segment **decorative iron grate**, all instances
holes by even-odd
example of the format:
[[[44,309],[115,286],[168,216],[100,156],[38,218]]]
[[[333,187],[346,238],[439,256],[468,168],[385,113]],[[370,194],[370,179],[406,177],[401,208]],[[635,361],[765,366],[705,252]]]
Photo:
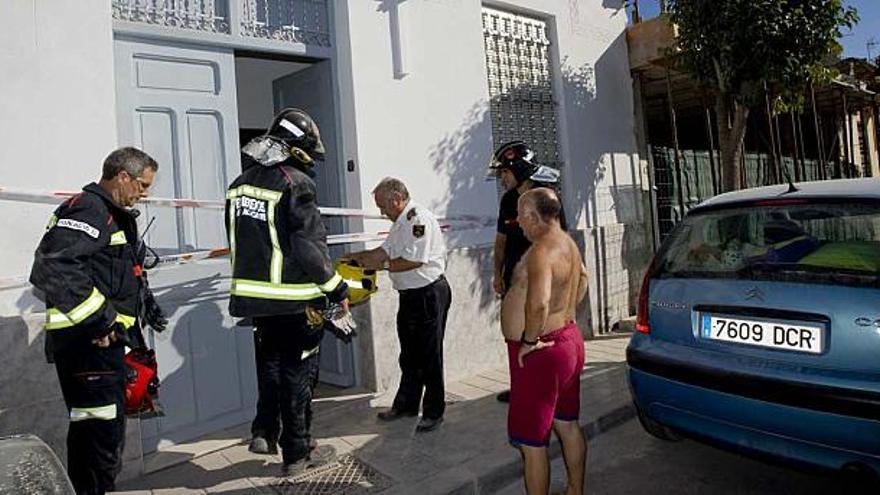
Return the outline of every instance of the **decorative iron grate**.
[[[299,0],[295,1],[263,0],[244,0],[241,28],[242,35],[251,37],[301,43],[309,45],[330,46],[329,19],[328,5],[327,0]]]
[[[263,39],[330,47],[331,43],[328,0],[111,0],[113,19],[152,25],[228,35],[232,34],[230,26],[235,23],[240,26],[240,35],[246,39]],[[240,18],[231,17],[231,7],[237,5],[231,2],[240,2]]]
[[[553,94],[550,49],[546,23],[538,19],[491,8],[484,7],[482,11],[483,30],[488,80],[493,138],[496,146],[511,140],[523,140],[536,152],[538,163],[556,168],[560,166],[557,145],[556,103]]]
[[[276,492],[283,495],[356,495],[377,493],[390,487],[392,483],[389,478],[351,455],[344,455],[339,458],[336,463],[321,467],[283,481],[272,487]]]
[[[170,27],[215,33],[229,34],[230,30],[228,8],[228,0],[111,0],[113,19]]]

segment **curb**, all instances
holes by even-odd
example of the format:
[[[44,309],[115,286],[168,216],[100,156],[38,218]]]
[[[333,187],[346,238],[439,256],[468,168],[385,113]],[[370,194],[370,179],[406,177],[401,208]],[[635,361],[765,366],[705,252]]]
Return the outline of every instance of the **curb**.
[[[501,489],[506,487],[522,477],[522,465],[520,459],[494,467],[490,472],[478,475],[450,489],[443,491],[449,495],[482,495],[494,493]],[[625,423],[636,417],[636,411],[634,405],[630,402],[625,405],[616,408],[602,415],[595,420],[580,426],[582,431],[588,441]],[[548,450],[551,462],[561,457],[562,453],[559,441],[555,437]]]

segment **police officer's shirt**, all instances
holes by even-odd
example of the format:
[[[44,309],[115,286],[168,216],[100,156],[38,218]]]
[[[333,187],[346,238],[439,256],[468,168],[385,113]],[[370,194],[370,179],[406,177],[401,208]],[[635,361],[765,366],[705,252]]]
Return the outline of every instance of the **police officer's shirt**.
[[[393,287],[397,290],[406,290],[424,287],[436,281],[444,272],[446,264],[446,247],[440,227],[434,215],[428,210],[412,201],[410,201],[402,213],[395,221],[382,247],[391,259],[402,258],[410,261],[423,263],[420,267],[403,272],[389,273]]]

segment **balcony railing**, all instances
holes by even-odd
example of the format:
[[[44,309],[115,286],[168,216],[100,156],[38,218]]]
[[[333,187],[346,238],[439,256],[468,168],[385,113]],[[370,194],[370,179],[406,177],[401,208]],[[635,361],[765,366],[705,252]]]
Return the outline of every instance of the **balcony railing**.
[[[327,0],[300,0],[296,1],[286,0],[244,0],[243,5],[243,13],[241,25],[241,35],[252,37],[302,43],[311,45],[330,46]]]
[[[262,39],[321,46],[330,46],[328,0],[111,0],[113,19],[183,30],[226,35],[234,35],[254,39]]]
[[[229,33],[230,29],[228,7],[228,0],[112,0],[112,10],[114,19],[175,28],[217,33]]]

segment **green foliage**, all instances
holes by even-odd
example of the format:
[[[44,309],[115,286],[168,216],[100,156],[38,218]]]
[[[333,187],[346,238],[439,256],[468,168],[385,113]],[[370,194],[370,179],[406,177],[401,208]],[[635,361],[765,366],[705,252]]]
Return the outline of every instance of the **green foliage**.
[[[778,96],[774,105],[779,109],[801,106],[805,87],[810,82],[825,82],[836,75],[828,61],[838,59],[841,49],[838,40],[844,27],[851,28],[859,19],[853,7],[844,7],[841,0],[668,0],[671,21],[679,27],[678,47],[683,68],[704,85],[747,106],[763,103],[765,86]]]

